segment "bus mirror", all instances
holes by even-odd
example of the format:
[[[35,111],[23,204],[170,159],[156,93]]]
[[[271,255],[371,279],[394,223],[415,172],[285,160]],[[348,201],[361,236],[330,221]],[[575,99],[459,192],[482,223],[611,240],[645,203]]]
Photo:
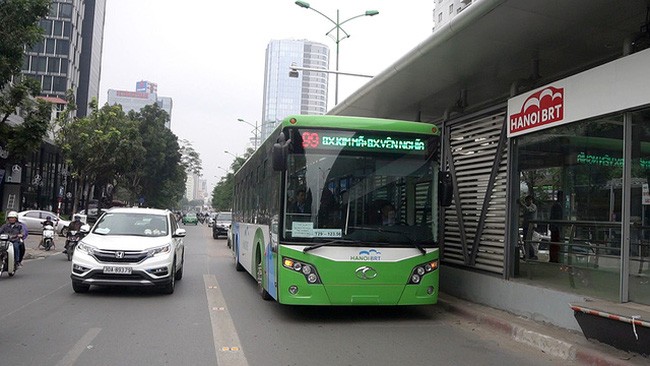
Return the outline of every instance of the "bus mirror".
[[[274,171],[286,171],[286,159],[288,147],[287,144],[275,143],[272,150],[272,166]]]
[[[448,171],[444,171],[439,173],[439,178],[438,197],[440,206],[447,207],[451,206],[453,197],[453,184],[451,175]]]

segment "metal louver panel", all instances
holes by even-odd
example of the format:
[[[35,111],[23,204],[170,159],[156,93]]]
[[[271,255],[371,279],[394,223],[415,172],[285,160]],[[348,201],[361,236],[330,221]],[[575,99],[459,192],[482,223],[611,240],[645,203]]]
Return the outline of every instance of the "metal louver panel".
[[[444,236],[443,261],[495,273],[503,274],[504,270],[505,250],[507,171],[507,146],[504,126],[505,116],[502,112],[475,120],[452,124],[445,129],[445,154],[447,169],[451,172],[455,188],[453,205],[445,209],[444,220]]]

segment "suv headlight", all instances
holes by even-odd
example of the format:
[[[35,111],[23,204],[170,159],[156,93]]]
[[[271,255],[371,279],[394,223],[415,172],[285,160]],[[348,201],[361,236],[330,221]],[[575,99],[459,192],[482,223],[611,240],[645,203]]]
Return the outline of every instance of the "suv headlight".
[[[89,254],[89,255],[93,255],[94,251],[98,249],[94,247],[85,243],[82,241],[77,244],[76,249],[82,252]]]
[[[147,256],[150,257],[160,254],[169,253],[171,250],[171,244],[166,244],[166,245],[154,248],[148,250],[148,252]]]

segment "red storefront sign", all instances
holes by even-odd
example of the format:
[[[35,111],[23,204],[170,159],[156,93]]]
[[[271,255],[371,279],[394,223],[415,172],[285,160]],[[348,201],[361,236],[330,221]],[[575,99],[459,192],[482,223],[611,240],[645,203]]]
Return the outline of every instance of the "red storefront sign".
[[[564,118],[564,88],[557,88],[550,86],[536,92],[525,99],[519,112],[509,116],[509,134],[515,134],[519,133],[542,126],[562,121]]]

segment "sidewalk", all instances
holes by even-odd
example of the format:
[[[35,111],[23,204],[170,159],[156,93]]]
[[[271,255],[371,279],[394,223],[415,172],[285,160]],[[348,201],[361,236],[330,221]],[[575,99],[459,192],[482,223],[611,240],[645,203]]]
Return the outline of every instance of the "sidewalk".
[[[65,238],[57,235],[54,240],[55,244],[55,247],[46,252],[43,248],[39,248],[39,244],[42,238],[41,235],[32,233],[28,235],[27,239],[25,241],[25,254],[23,260],[26,261],[34,259],[43,258],[48,257],[54,255],[61,254],[65,244]]]
[[[650,364],[650,359],[634,353],[630,353],[619,350],[610,346],[586,339],[583,334],[550,325],[537,322],[527,319],[493,308],[462,300],[446,294],[441,293],[439,297],[439,304],[449,312],[464,318],[468,321],[510,337],[515,341],[526,344],[538,349],[542,352],[568,361],[586,365],[646,365]]]

